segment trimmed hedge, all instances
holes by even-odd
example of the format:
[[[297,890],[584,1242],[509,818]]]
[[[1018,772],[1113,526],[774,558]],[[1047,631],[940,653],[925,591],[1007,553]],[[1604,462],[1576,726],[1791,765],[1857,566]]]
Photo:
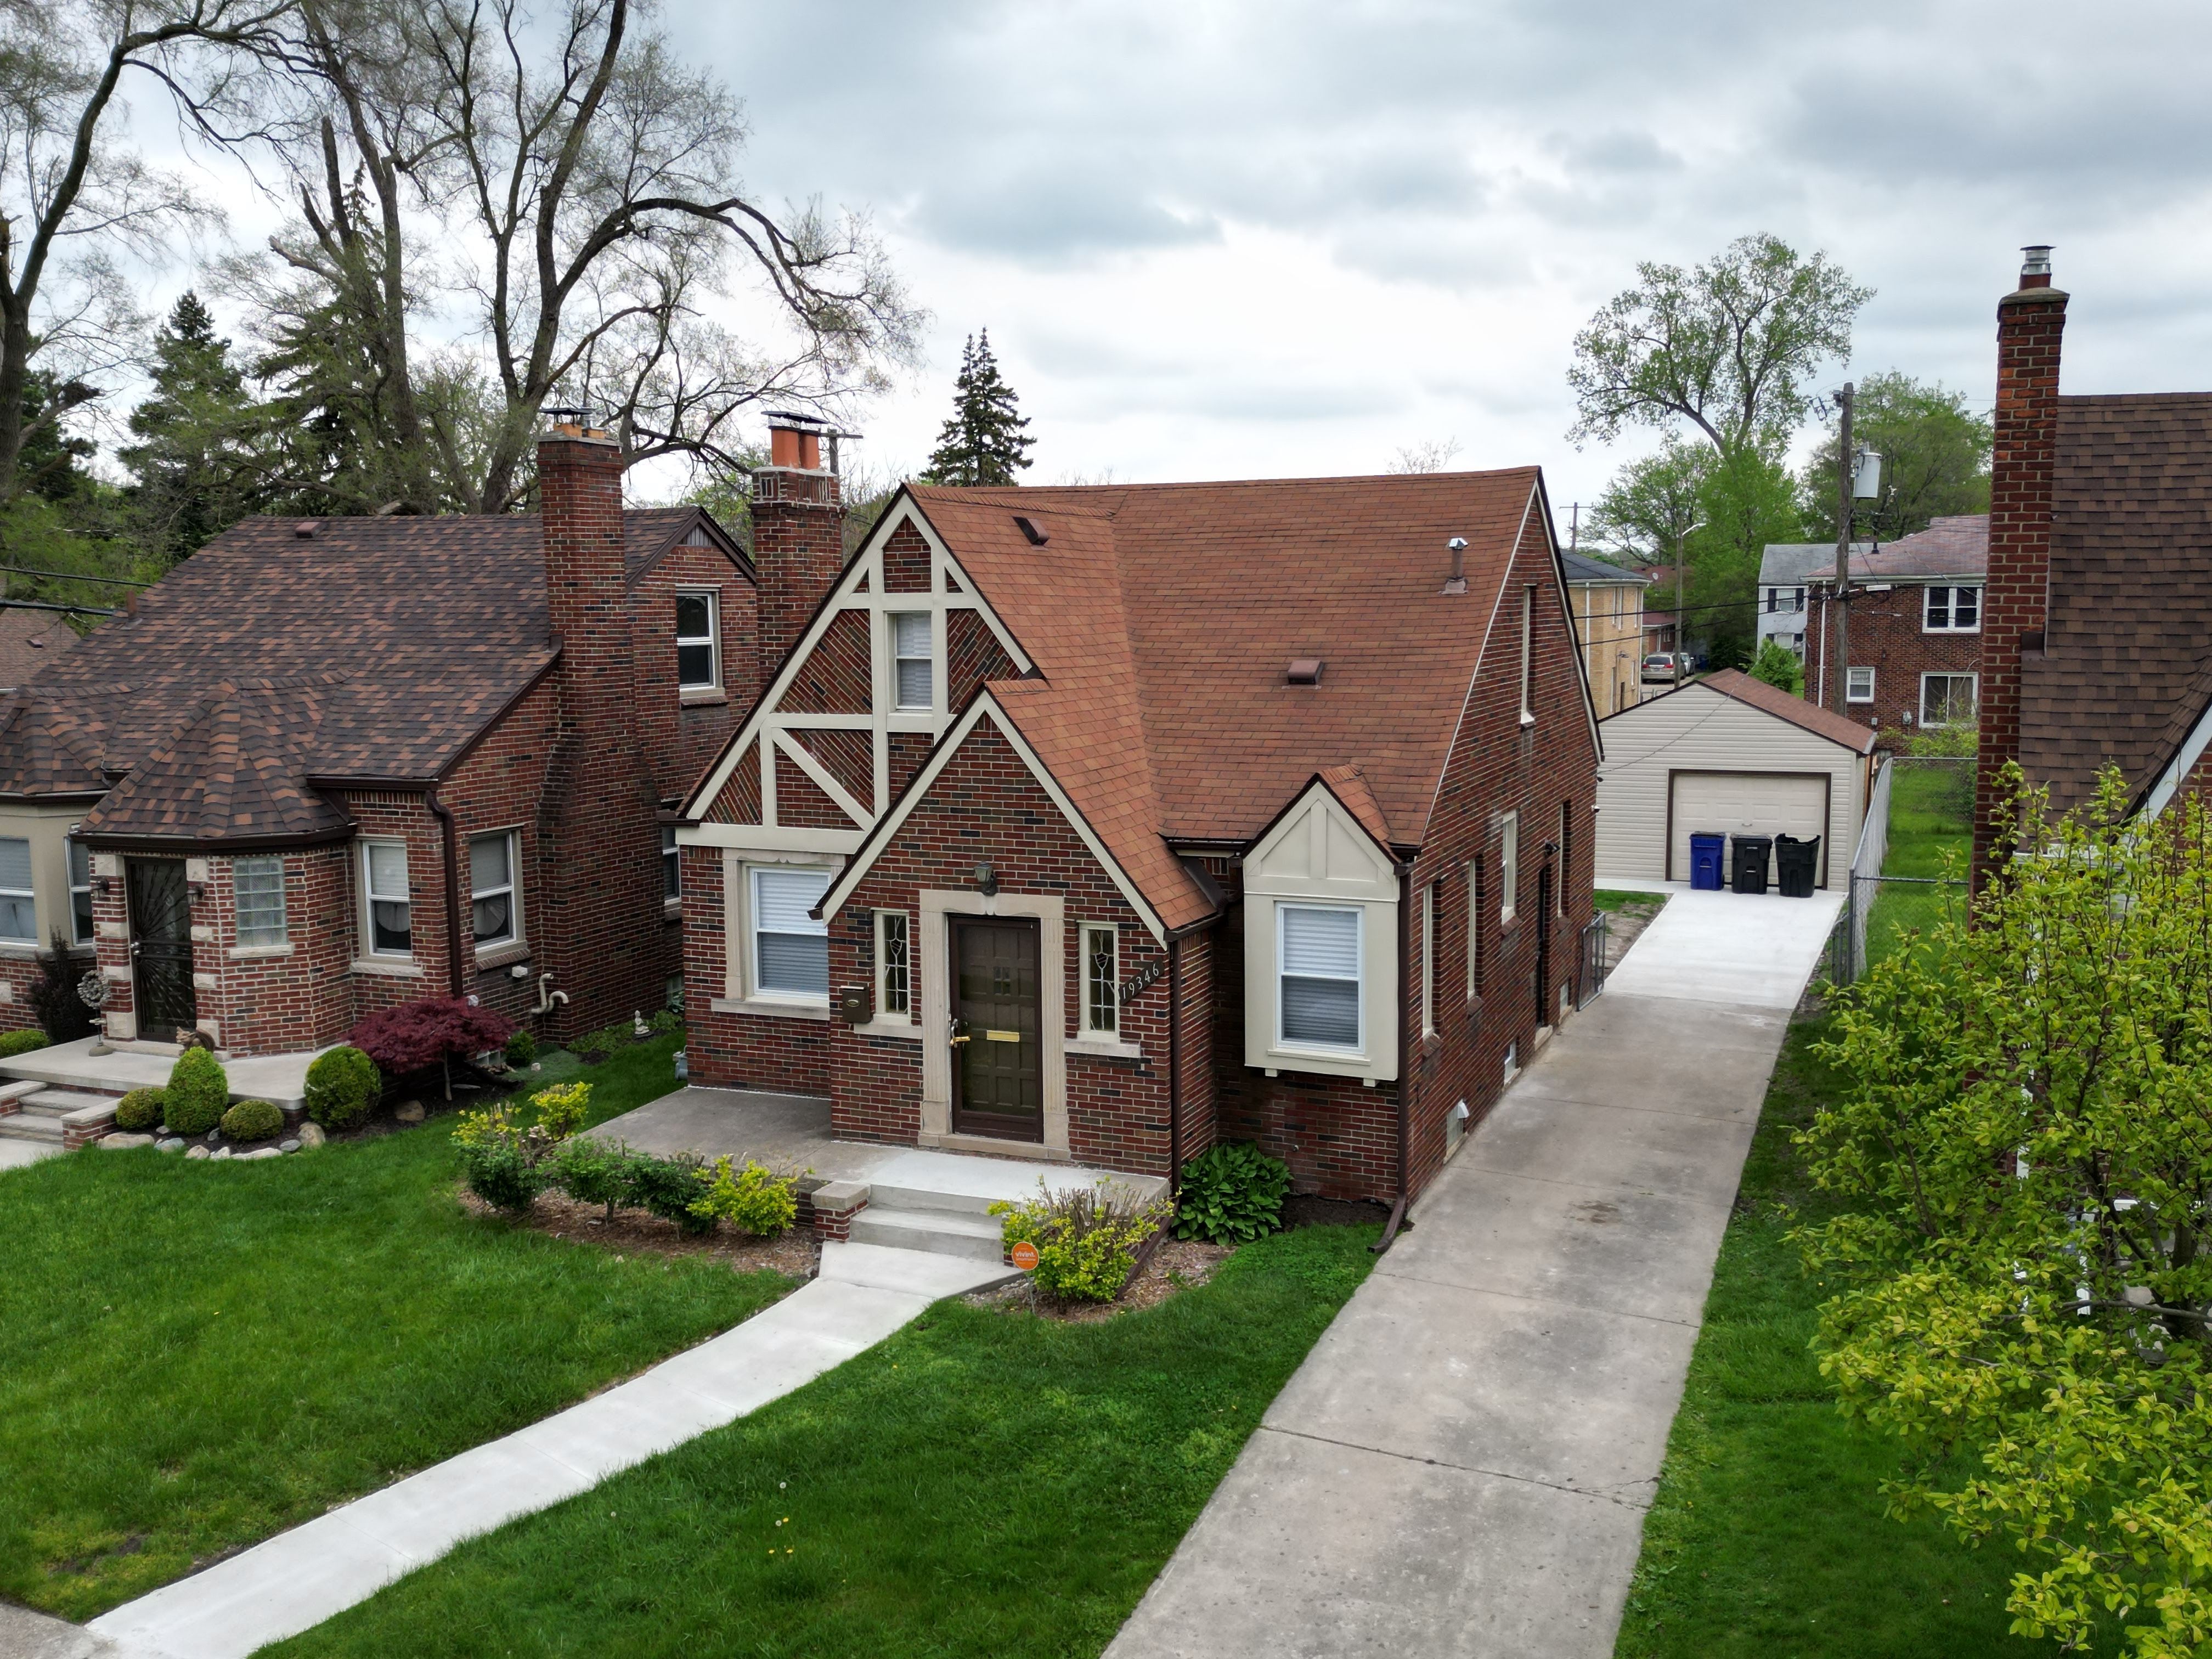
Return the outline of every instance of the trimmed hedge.
[[[266,1139],[278,1133],[284,1125],[283,1111],[271,1102],[251,1098],[231,1106],[221,1117],[222,1133],[231,1140],[240,1141]]]
[[[340,1046],[317,1057],[307,1068],[304,1097],[308,1117],[326,1130],[339,1131],[349,1128],[363,1118],[380,1095],[384,1080],[374,1061],[359,1048]]]
[[[9,1058],[49,1046],[49,1039],[43,1031],[34,1030],[23,1030],[0,1034],[0,1058]]]
[[[166,1091],[160,1087],[144,1087],[128,1091],[117,1102],[116,1125],[118,1129],[130,1132],[143,1132],[153,1129],[163,1122],[166,1105]]]
[[[167,1124],[174,1133],[188,1137],[204,1134],[217,1126],[228,1105],[228,1074],[211,1052],[204,1048],[187,1048],[174,1064],[166,1091],[165,1113]]]

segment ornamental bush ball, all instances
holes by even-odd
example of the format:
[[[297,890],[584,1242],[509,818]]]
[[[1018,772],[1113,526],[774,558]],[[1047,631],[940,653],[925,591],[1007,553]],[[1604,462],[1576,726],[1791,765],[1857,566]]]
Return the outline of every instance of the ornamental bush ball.
[[[35,1030],[23,1030],[0,1034],[0,1058],[11,1057],[47,1047],[50,1040],[42,1031]]]
[[[283,1111],[271,1102],[251,1098],[231,1106],[220,1120],[222,1133],[232,1141],[264,1140],[278,1133],[283,1127]]]
[[[210,1051],[199,1048],[187,1048],[177,1060],[166,1091],[166,1121],[173,1133],[187,1137],[204,1134],[217,1126],[228,1103],[228,1076]]]
[[[363,1118],[380,1095],[384,1080],[374,1061],[359,1048],[341,1045],[319,1056],[310,1064],[306,1077],[305,1102],[309,1118],[329,1131],[348,1129]]]
[[[166,1101],[165,1091],[157,1087],[144,1087],[128,1091],[117,1102],[116,1123],[119,1129],[130,1132],[142,1132],[152,1129],[163,1121]]]

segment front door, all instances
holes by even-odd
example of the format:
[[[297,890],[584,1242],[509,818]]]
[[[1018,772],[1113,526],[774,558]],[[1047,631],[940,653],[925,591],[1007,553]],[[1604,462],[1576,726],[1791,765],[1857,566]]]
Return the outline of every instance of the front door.
[[[1540,868],[1537,903],[1535,1022],[1540,1027],[1552,1025],[1558,1016],[1550,1006],[1551,955],[1555,872],[1548,861]]]
[[[954,1132],[1041,1143],[1043,1139],[1042,1025],[1040,1018],[1039,927],[1036,920],[1006,920],[951,917],[954,988],[952,1030],[955,1085],[952,1121]]]
[[[179,860],[127,860],[127,885],[137,1035],[143,1039],[168,1042],[197,1027],[190,913],[184,862]]]

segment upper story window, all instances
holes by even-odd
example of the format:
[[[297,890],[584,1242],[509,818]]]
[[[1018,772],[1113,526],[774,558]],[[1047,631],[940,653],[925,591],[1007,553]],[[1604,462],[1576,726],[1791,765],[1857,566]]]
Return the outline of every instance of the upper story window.
[[[1500,922],[1508,923],[1514,920],[1517,908],[1519,830],[1517,811],[1504,813],[1501,824],[1499,864],[1500,884]]]
[[[1084,987],[1082,1030],[1086,1035],[1113,1036],[1118,1031],[1118,928],[1110,923],[1083,926],[1080,935],[1084,967]]]
[[[1533,631],[1534,586],[1524,586],[1522,590],[1520,624],[1520,720],[1524,726],[1533,723],[1532,697],[1533,690]]]
[[[1848,702],[1870,702],[1874,701],[1875,670],[1871,666],[1855,666],[1848,669],[1846,695]]]
[[[717,623],[718,595],[711,591],[678,592],[676,601],[678,683],[681,690],[714,690],[721,685]]]
[[[1362,910],[1358,908],[1284,904],[1278,906],[1279,1030],[1281,1045],[1358,1052],[1362,1047]]]
[[[1767,591],[1765,609],[1771,613],[1802,611],[1805,607],[1805,589],[1802,586],[1790,589],[1770,587]]]
[[[27,838],[0,837],[0,939],[9,942],[35,944],[39,941],[33,885],[31,847]]]
[[[876,915],[878,979],[877,1012],[880,1019],[904,1022],[911,1019],[912,989],[908,915],[904,911],[878,911]]]
[[[808,915],[829,888],[831,872],[825,869],[757,867],[750,872],[754,990],[768,997],[826,1001],[829,988],[827,922]]]
[[[94,933],[89,850],[82,842],[71,839],[66,843],[72,925],[72,944],[87,945],[94,942]]]
[[[519,862],[519,835],[513,830],[471,837],[470,846],[473,933],[477,948],[514,942],[520,935],[517,868]]]
[[[1981,587],[1936,586],[1924,590],[1923,630],[1932,632],[1978,632],[1980,628]]]
[[[921,711],[931,709],[933,701],[933,660],[932,617],[927,612],[891,614],[896,707],[901,710]]]
[[[404,957],[411,955],[411,908],[407,855],[405,843],[395,841],[370,841],[362,842],[362,862],[366,937],[370,955]]]
[[[237,945],[241,947],[270,947],[285,945],[289,941],[283,861],[278,856],[236,859],[233,866]]]

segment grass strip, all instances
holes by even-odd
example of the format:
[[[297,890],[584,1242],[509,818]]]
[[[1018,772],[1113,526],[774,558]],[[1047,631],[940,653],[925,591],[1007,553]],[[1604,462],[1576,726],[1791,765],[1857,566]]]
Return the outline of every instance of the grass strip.
[[[737,1274],[712,1263],[615,1255],[465,1213],[454,1197],[449,1117],[416,1129],[264,1162],[193,1162],[149,1151],[75,1153],[0,1175],[9,1241],[0,1309],[0,1595],[73,1620],[87,1618],[407,1474],[529,1424],[757,1311],[792,1287],[775,1273]],[[596,1120],[672,1090],[673,1036],[629,1049],[591,1071]]]

